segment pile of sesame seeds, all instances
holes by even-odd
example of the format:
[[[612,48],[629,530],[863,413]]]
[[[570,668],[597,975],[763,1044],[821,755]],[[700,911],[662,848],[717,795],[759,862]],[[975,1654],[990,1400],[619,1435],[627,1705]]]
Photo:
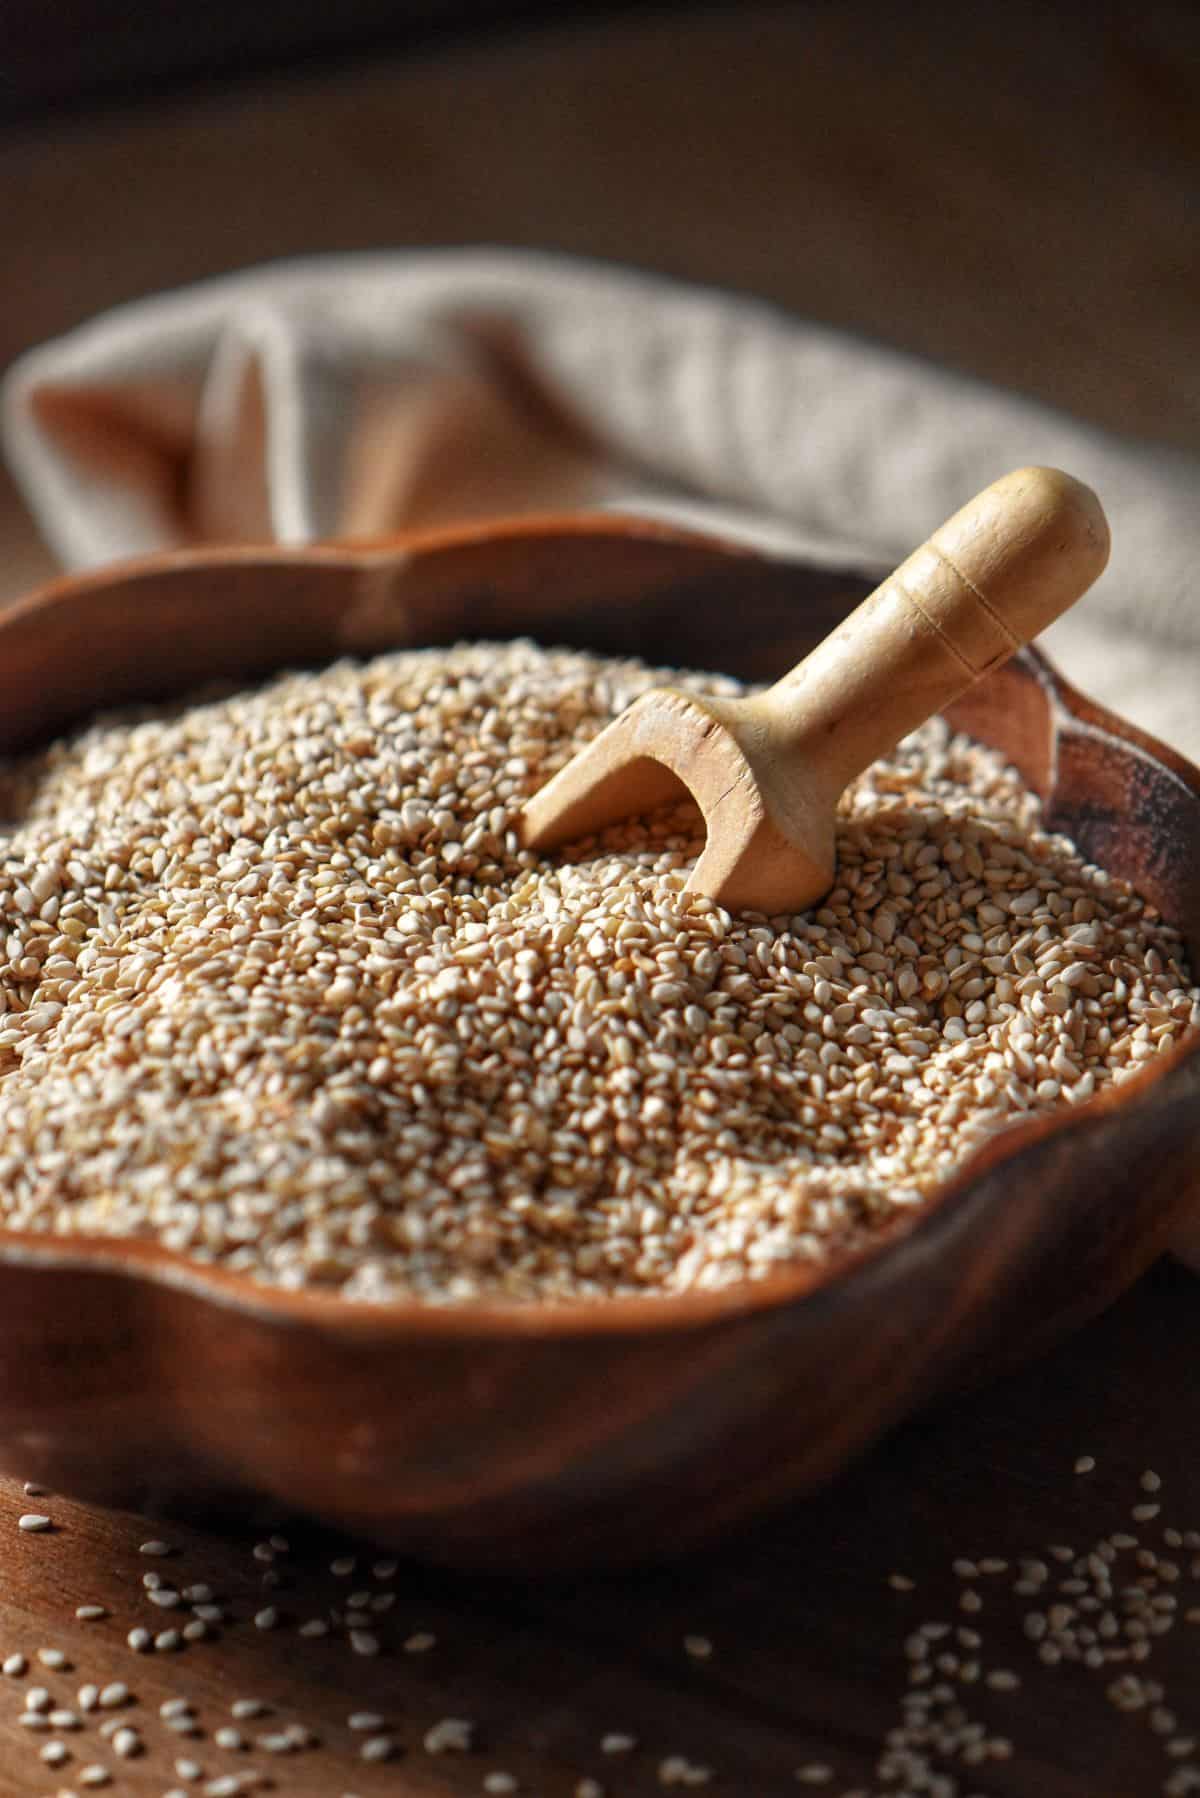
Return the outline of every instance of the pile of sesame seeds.
[[[682,890],[697,849],[698,816],[687,804],[547,859],[521,851],[515,825],[523,800],[663,670],[520,643],[394,654],[135,716],[112,717],[7,768],[1,781],[0,1218],[11,1229],[154,1237],[172,1250],[286,1287],[324,1287],[366,1301],[576,1298],[718,1286],[796,1260],[834,1256],[912,1213],[978,1142],[1014,1119],[1086,1098],[1173,1046],[1200,1016],[1178,935],[1132,893],[1041,827],[1036,800],[997,756],[931,722],[854,785],[841,806],[837,885],[817,910],[797,917],[734,916]],[[694,691],[737,693],[736,682],[669,673]]]

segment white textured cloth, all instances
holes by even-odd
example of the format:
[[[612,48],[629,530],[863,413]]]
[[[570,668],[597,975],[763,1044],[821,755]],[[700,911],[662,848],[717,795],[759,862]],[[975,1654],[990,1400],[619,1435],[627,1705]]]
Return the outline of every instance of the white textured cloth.
[[[1113,562],[1097,588],[1047,636],[1052,654],[1078,684],[1200,760],[1200,610],[1191,595],[1200,562],[1200,460],[1115,438],[1033,402],[747,301],[604,267],[490,250],[334,257],[257,269],[119,309],[27,355],[7,374],[3,426],[8,459],[53,550],[73,569],[185,542],[277,539],[292,544],[547,505],[664,507],[806,550],[819,560],[892,564],[973,492],[1012,465],[1059,464],[1096,487],[1113,523]]]

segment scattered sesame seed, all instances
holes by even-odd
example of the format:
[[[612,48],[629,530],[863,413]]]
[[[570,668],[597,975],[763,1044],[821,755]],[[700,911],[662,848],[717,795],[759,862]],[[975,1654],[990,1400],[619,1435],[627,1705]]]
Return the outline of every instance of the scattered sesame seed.
[[[120,1707],[128,1702],[130,1698],[130,1688],[123,1682],[118,1681],[105,1685],[99,1693],[98,1701],[101,1708],[107,1709]]]
[[[1095,1469],[1096,1463],[1094,1458],[1090,1455],[1080,1455],[1074,1463],[1074,1473],[1081,1475],[1090,1473]]]
[[[24,1513],[18,1519],[18,1530],[27,1533],[41,1533],[53,1529],[52,1519],[48,1516],[40,1513]]]
[[[276,1607],[265,1607],[257,1612],[254,1617],[254,1624],[257,1629],[265,1631],[274,1629],[277,1625],[279,1620],[279,1615]]]
[[[468,1752],[472,1747],[475,1725],[470,1720],[446,1716],[426,1731],[423,1740],[425,1751],[432,1756],[448,1752]]]
[[[349,1633],[349,1642],[355,1654],[367,1657],[372,1657],[378,1654],[380,1650],[379,1638],[371,1631],[360,1628],[352,1628]]]
[[[40,1749],[40,1757],[42,1761],[51,1766],[60,1766],[70,1758],[70,1752],[66,1744],[58,1741],[50,1741]]]
[[[153,1640],[154,1649],[161,1653],[168,1653],[176,1651],[182,1646],[183,1638],[180,1631],[176,1629],[168,1629],[158,1633]]]
[[[37,1659],[46,1668],[53,1671],[69,1670],[71,1664],[65,1653],[61,1649],[48,1647],[37,1650]]]
[[[637,1738],[629,1734],[618,1732],[610,1732],[602,1736],[600,1743],[601,1752],[607,1755],[618,1755],[633,1751],[637,1745]]]
[[[223,1726],[214,1731],[213,1742],[220,1748],[231,1752],[243,1750],[247,1745],[244,1737],[240,1731],[231,1726]]]
[[[231,1715],[238,1720],[248,1720],[269,1714],[271,1707],[263,1700],[251,1697],[234,1700],[230,1706]]]
[[[112,1737],[113,1751],[123,1758],[134,1758],[144,1753],[144,1745],[138,1732],[131,1727],[125,1726],[115,1731]]]
[[[108,1616],[108,1611],[105,1606],[92,1603],[78,1605],[75,1610],[75,1618],[81,1621],[96,1621]]]
[[[484,1792],[501,1795],[516,1793],[519,1789],[519,1783],[515,1776],[505,1771],[497,1770],[486,1774],[482,1783]]]
[[[894,1571],[888,1577],[888,1585],[894,1590],[900,1592],[910,1592],[915,1590],[915,1582],[908,1576]]]
[[[710,1639],[702,1635],[685,1635],[683,1644],[685,1652],[690,1658],[703,1660],[711,1657],[713,1650],[713,1645]]]
[[[154,1642],[150,1631],[142,1627],[135,1627],[129,1631],[126,1640],[129,1647],[139,1653],[148,1651]]]
[[[138,1551],[141,1555],[151,1557],[164,1557],[171,1554],[172,1550],[169,1544],[161,1540],[152,1539],[140,1543]]]
[[[367,1711],[360,1711],[350,1714],[347,1720],[348,1727],[354,1731],[376,1731],[382,1728],[386,1719],[378,1713]]]
[[[406,1637],[403,1643],[404,1652],[410,1654],[422,1654],[431,1651],[437,1644],[437,1636],[427,1631],[417,1631]]]
[[[362,1743],[359,1752],[362,1759],[369,1762],[381,1762],[392,1758],[395,1746],[392,1737],[384,1735],[370,1737]],[[429,1748],[429,1739],[427,1734],[426,1745],[429,1752],[434,1753],[442,1750]]]
[[[15,1652],[8,1655],[2,1663],[2,1670],[5,1675],[11,1678],[18,1678],[24,1675],[28,1668],[27,1658],[19,1652]]]

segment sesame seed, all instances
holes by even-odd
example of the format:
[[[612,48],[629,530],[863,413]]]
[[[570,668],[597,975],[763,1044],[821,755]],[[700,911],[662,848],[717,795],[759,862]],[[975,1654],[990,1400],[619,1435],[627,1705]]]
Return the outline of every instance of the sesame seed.
[[[53,1529],[52,1519],[47,1515],[39,1513],[24,1513],[18,1519],[18,1530],[27,1533],[41,1533]]]
[[[362,1628],[352,1628],[349,1633],[349,1640],[354,1653],[361,1656],[372,1657],[378,1654],[380,1649],[380,1643],[378,1637],[370,1631]]]
[[[231,1726],[222,1726],[214,1732],[213,1740],[217,1747],[230,1751],[239,1751],[245,1748],[247,1744],[241,1732]]]
[[[686,1635],[683,1643],[685,1652],[690,1658],[703,1660],[711,1657],[713,1650],[713,1645],[710,1639],[702,1635]]]
[[[233,1701],[230,1706],[231,1715],[237,1720],[248,1720],[269,1714],[271,1707],[263,1700],[256,1698],[249,1697]]]
[[[605,1798],[605,1789],[598,1781],[586,1777],[575,1784],[573,1798]]]
[[[24,1704],[26,1710],[32,1712],[45,1712],[50,1709],[52,1702],[52,1696],[47,1688],[39,1686],[28,1689],[25,1695]]]
[[[54,1766],[63,1765],[70,1757],[70,1752],[65,1743],[51,1740],[40,1749],[40,1759],[48,1765]]]
[[[697,827],[687,806],[622,825],[565,854],[536,860],[520,849],[516,827],[527,796],[662,671],[524,643],[404,651],[90,724],[9,771],[37,796],[8,831],[0,885],[9,932],[0,981],[10,1071],[0,1084],[6,1227],[143,1237],[285,1288],[315,1287],[355,1301],[591,1298],[718,1287],[855,1248],[934,1195],[961,1160],[1003,1125],[1100,1094],[1184,1037],[1197,1004],[1178,931],[1045,827],[1037,800],[999,756],[931,721],[851,786],[838,813],[838,883],[818,909],[781,919],[735,916],[685,891]],[[215,1118],[205,1057],[238,1070],[237,1107]],[[463,1069],[500,1068],[486,1103],[464,1100]],[[695,694],[736,695],[737,682],[682,672],[674,683]],[[270,1573],[288,1538],[272,1534],[249,1549]],[[143,773],[150,764],[173,772],[152,799]],[[28,983],[61,921],[36,998]],[[205,827],[199,830],[186,796],[203,789]],[[89,946],[103,910],[104,957]],[[780,1103],[759,1103],[764,1078]]]
[[[197,1780],[202,1776],[202,1768],[199,1762],[189,1759],[177,1759],[174,1764],[174,1770],[179,1778],[189,1782]]]
[[[133,1728],[126,1726],[115,1731],[112,1737],[113,1751],[123,1758],[135,1758],[145,1751],[140,1735]]]
[[[70,1663],[65,1653],[61,1649],[48,1647],[37,1650],[37,1659],[46,1668],[53,1671],[62,1671],[70,1668]]]
[[[75,1618],[81,1621],[96,1621],[108,1616],[107,1608],[98,1604],[89,1603],[77,1606],[75,1610]]]
[[[471,1749],[475,1725],[470,1720],[446,1716],[426,1731],[423,1740],[425,1751],[432,1756],[448,1752],[467,1752]]]
[[[406,1637],[403,1643],[404,1652],[410,1654],[423,1654],[432,1650],[437,1644],[437,1636],[427,1631],[417,1631]]]
[[[1081,1475],[1088,1474],[1094,1470],[1096,1465],[1095,1459],[1090,1455],[1080,1455],[1074,1463],[1074,1473]]]
[[[172,1553],[170,1545],[163,1541],[156,1539],[141,1542],[138,1552],[142,1555],[149,1557],[165,1557]]]
[[[2,1670],[5,1675],[11,1678],[21,1677],[28,1669],[28,1662],[26,1657],[17,1651],[8,1655],[2,1663]]]
[[[49,1711],[49,1720],[51,1727],[70,1732],[82,1728],[82,1719],[75,1711],[64,1708],[57,1708]]]
[[[111,1783],[111,1775],[108,1769],[99,1763],[92,1763],[83,1767],[78,1774],[78,1782],[89,1787],[101,1787]]]
[[[511,1794],[519,1791],[519,1783],[515,1776],[505,1771],[495,1770],[486,1774],[482,1783],[484,1791],[490,1794]]]
[[[257,1612],[254,1617],[254,1623],[256,1628],[263,1631],[272,1630],[277,1626],[279,1619],[278,1611],[273,1607],[265,1607]]]
[[[888,1577],[888,1585],[894,1590],[900,1592],[910,1592],[915,1590],[915,1583],[910,1577],[894,1571]]]
[[[391,1737],[381,1735],[368,1738],[362,1744],[359,1751],[361,1759],[370,1762],[381,1762],[391,1758],[395,1745]],[[440,1750],[429,1748],[428,1735],[425,1743],[430,1752],[439,1752]]]
[[[351,1713],[347,1720],[348,1727],[355,1731],[376,1731],[382,1728],[386,1718],[376,1713],[367,1711]]]
[[[154,1650],[161,1653],[168,1653],[176,1651],[182,1646],[183,1638],[181,1632],[175,1629],[167,1629],[156,1634],[153,1639]]]
[[[618,1732],[609,1732],[602,1736],[600,1743],[601,1752],[607,1755],[619,1755],[633,1751],[637,1745],[637,1738],[629,1734]]]
[[[813,1762],[797,1768],[795,1776],[800,1783],[814,1786],[828,1784],[833,1778],[833,1769],[825,1763]]]
[[[131,1696],[129,1687],[122,1681],[108,1683],[99,1692],[98,1700],[100,1707],[106,1709],[117,1708],[127,1703]]]

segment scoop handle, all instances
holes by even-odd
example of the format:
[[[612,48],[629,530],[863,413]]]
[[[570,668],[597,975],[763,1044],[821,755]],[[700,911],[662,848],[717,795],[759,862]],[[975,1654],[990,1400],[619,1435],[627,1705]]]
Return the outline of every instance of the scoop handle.
[[[1003,476],[974,497],[898,567],[818,648],[762,697],[777,751],[796,759],[798,779],[826,778],[837,792],[908,733],[1005,660],[1073,604],[1102,572],[1109,555],[1109,531],[1102,508],[1091,489],[1059,470],[1029,466]]]

